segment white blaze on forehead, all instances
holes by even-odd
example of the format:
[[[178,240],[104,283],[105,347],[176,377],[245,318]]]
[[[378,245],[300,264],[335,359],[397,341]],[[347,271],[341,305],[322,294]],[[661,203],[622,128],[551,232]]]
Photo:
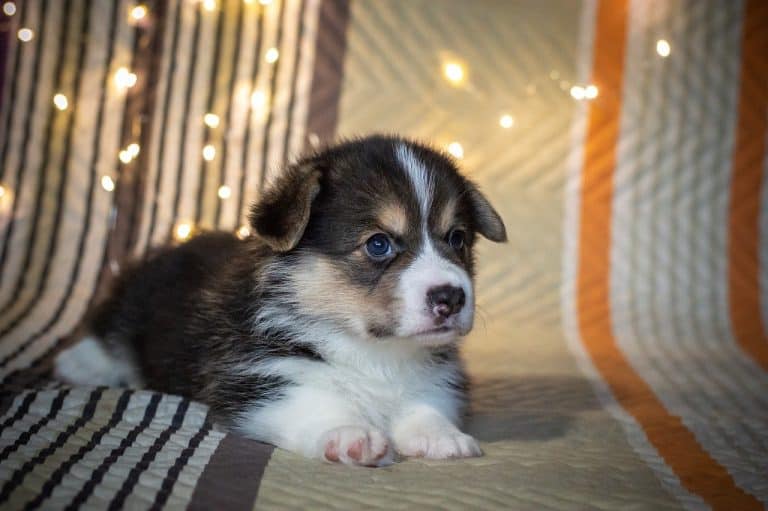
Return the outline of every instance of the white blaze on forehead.
[[[448,285],[463,289],[466,299],[466,306],[451,320],[463,335],[472,327],[474,312],[474,299],[471,279],[465,270],[438,253],[433,244],[428,226],[429,212],[433,201],[434,183],[427,167],[406,144],[402,143],[397,146],[396,154],[399,161],[406,172],[415,192],[421,211],[421,225],[423,240],[420,251],[409,267],[401,274],[398,289],[402,302],[402,308],[400,316],[399,335],[412,335],[435,327],[434,317],[427,305],[427,293],[434,287]]]
[[[397,157],[408,176],[412,184],[419,203],[422,217],[422,226],[426,229],[433,192],[433,183],[429,172],[424,163],[416,157],[412,149],[404,143],[400,143],[397,147],[396,152]]]

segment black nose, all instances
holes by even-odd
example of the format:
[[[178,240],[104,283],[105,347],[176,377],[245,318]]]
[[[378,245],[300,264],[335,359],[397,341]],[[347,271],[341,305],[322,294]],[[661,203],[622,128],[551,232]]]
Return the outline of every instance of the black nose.
[[[427,292],[427,303],[434,315],[445,318],[457,313],[461,310],[465,303],[466,299],[464,291],[462,288],[449,285],[444,285],[431,288]]]

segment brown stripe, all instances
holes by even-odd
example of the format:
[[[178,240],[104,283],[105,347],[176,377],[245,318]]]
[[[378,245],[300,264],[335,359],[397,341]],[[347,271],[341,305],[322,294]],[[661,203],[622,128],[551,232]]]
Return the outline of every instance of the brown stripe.
[[[114,274],[110,266],[111,262],[121,263],[128,256],[131,247],[130,241],[135,238],[138,225],[137,217],[142,207],[144,192],[149,164],[151,133],[149,121],[155,108],[165,20],[166,1],[148,2],[150,20],[149,25],[138,28],[134,45],[134,56],[131,66],[134,73],[141,77],[135,86],[128,91],[123,118],[123,124],[120,142],[121,150],[131,143],[137,143],[141,146],[138,156],[128,164],[119,163],[119,178],[116,183],[115,194],[115,216],[108,240],[103,265],[92,304],[101,301],[107,294],[114,278]]]
[[[319,137],[320,143],[328,143],[334,139],[338,118],[338,111],[343,75],[343,64],[346,51],[346,35],[350,14],[349,0],[322,0],[319,15],[316,48],[307,124],[307,129],[305,133],[304,148],[309,148],[308,136],[313,134]]]
[[[627,34],[628,0],[612,0],[599,2],[594,48],[593,81],[601,92],[599,99],[590,103],[582,176],[580,216],[577,304],[581,338],[595,365],[623,408],[634,417],[658,452],[677,475],[687,490],[698,495],[715,509],[763,509],[760,502],[737,486],[728,472],[702,448],[691,431],[685,427],[679,417],[673,415],[664,407],[648,384],[634,369],[618,346],[613,334],[610,304],[610,269],[612,197],[621,112],[621,97]]]
[[[273,446],[230,434],[224,437],[211,457],[197,483],[187,511],[205,511],[215,509],[252,509],[256,498],[264,471],[274,449]]]
[[[748,0],[745,9],[741,41],[741,63],[738,116],[733,161],[729,217],[729,297],[731,319],[735,338],[744,351],[768,371],[768,337],[761,313],[759,275],[760,217],[760,197],[763,179],[763,167],[766,156],[766,135],[768,131],[768,4],[763,0]]]

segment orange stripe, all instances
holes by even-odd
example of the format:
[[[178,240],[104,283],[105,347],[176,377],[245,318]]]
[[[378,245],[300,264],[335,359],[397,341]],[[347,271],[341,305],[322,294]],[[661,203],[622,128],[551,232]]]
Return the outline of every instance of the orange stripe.
[[[749,0],[746,5],[742,35],[742,45],[738,121],[734,151],[730,205],[729,252],[729,296],[731,319],[736,340],[746,352],[768,371],[768,336],[761,318],[759,281],[759,223],[760,201],[768,124],[768,4],[763,0]]]
[[[737,486],[728,472],[702,448],[691,431],[684,426],[679,417],[673,416],[662,404],[649,386],[633,368],[618,346],[612,331],[609,288],[613,180],[620,123],[622,82],[627,33],[628,0],[600,1],[597,15],[593,71],[593,81],[600,89],[600,98],[590,103],[582,176],[577,304],[581,338],[595,365],[621,405],[642,427],[651,443],[676,474],[687,490],[698,495],[715,509],[764,509],[760,502]]]

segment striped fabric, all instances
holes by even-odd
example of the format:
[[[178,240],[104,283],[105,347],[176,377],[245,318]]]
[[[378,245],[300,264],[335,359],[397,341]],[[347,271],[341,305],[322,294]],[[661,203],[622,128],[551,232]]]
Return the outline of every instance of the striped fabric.
[[[131,0],[15,1],[17,11],[0,23],[0,161],[0,378],[0,508],[183,509],[409,509],[764,509],[768,504],[768,103],[768,4],[760,0],[601,0],[520,2],[272,0],[150,1],[145,19],[130,21]],[[419,137],[442,147],[461,143],[461,164],[496,205],[508,225],[509,245],[479,245],[478,326],[463,346],[475,393],[469,431],[480,440],[485,457],[453,462],[408,461],[375,471],[320,464],[218,430],[201,404],[140,389],[63,388],[47,379],[52,356],[67,340],[86,310],[102,296],[123,262],[173,238],[177,227],[239,229],[248,205],[283,163],[309,147],[339,138],[383,131]],[[122,67],[137,74],[135,87],[118,89],[114,74]],[[451,83],[442,72],[448,62],[460,65],[464,75]],[[123,163],[118,156],[134,142],[141,150]],[[28,43],[15,36],[22,26],[35,31]],[[58,92],[69,100],[61,111],[51,101]],[[595,85],[595,97],[584,97],[587,85]],[[203,123],[208,113],[215,114],[219,123]]]

